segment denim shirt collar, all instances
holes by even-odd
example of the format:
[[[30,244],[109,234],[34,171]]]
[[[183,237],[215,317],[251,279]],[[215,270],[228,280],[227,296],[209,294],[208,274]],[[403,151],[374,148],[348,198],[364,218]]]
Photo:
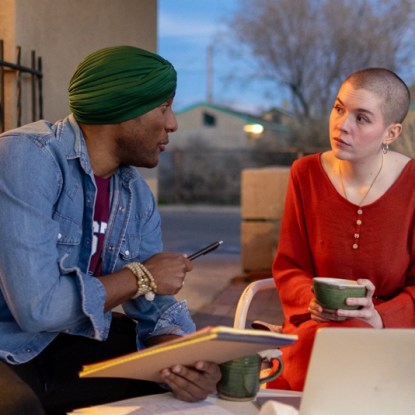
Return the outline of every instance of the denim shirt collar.
[[[79,125],[71,113],[67,118],[69,127],[72,128],[73,137],[73,154],[68,154],[68,158],[79,158],[82,166],[84,170],[88,175],[93,176],[94,173],[92,169],[87,148],[85,138]],[[116,173],[124,183],[128,185],[129,182],[134,182],[137,178],[133,171],[133,167],[129,166],[120,166]]]

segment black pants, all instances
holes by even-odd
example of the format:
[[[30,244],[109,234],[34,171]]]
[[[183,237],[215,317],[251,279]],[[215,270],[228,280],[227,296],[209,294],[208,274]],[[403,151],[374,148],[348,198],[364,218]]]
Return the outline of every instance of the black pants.
[[[131,352],[136,351],[135,332],[135,323],[124,316],[114,316],[109,336],[105,342],[98,341],[78,336],[60,334],[43,352],[30,362],[19,365],[11,365],[0,361],[0,415],[61,415],[74,409],[94,405],[145,395],[166,392],[159,385],[151,382],[137,380],[113,378],[79,378],[78,374],[83,365],[92,363]]]

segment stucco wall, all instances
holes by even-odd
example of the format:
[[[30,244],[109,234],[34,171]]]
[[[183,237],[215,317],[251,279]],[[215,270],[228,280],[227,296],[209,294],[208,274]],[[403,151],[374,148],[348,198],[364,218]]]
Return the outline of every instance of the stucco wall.
[[[31,50],[35,50],[37,56],[42,56],[44,78],[43,83],[44,110],[43,118],[54,121],[67,115],[69,111],[67,88],[69,80],[76,66],[86,55],[99,48],[114,45],[129,44],[153,51],[157,51],[157,0],[1,0],[0,13],[0,39],[5,40],[5,61],[16,62],[15,51],[16,46],[22,47],[22,65],[31,67]],[[16,124],[16,97],[15,74],[8,73],[6,81],[6,112],[5,129],[15,128]],[[22,117],[22,124],[32,121],[30,106],[30,83],[27,79],[24,83]],[[156,189],[156,170],[144,170],[145,176],[155,192]]]

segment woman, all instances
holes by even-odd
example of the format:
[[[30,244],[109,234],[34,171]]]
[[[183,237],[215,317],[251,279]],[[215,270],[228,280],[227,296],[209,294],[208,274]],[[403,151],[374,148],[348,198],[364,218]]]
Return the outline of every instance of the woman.
[[[338,93],[330,117],[330,151],[301,158],[292,165],[278,250],[273,266],[273,274],[285,314],[284,333],[298,334],[298,341],[292,346],[283,349],[285,368],[283,375],[271,387],[302,390],[316,330],[321,327],[372,327],[376,329],[395,327],[415,327],[415,288],[414,284],[415,236],[415,162],[406,156],[389,150],[389,145],[399,138],[402,130],[402,123],[409,109],[410,94],[406,84],[394,73],[384,68],[367,68],[354,73],[345,80]],[[318,276],[353,279],[367,287],[366,298],[348,298],[346,304],[360,306],[358,310],[339,310],[334,314],[327,311],[316,301],[312,289],[313,278]]]

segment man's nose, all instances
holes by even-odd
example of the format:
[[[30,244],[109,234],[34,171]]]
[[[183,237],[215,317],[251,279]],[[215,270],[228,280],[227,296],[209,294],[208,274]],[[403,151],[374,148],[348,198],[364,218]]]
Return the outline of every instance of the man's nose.
[[[170,132],[175,132],[178,128],[178,123],[176,117],[172,111],[171,111],[167,120],[167,124],[166,129]]]

